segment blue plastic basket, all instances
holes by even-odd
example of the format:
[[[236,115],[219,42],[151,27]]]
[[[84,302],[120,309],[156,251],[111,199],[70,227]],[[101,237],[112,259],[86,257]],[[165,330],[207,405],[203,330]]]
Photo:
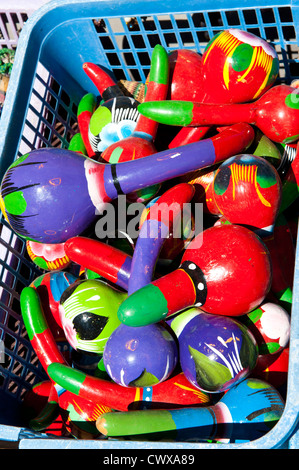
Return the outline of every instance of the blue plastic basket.
[[[32,149],[45,146],[67,146],[71,137],[76,131],[76,112],[79,99],[87,92],[97,92],[82,70],[82,64],[86,61],[99,63],[112,71],[117,79],[145,81],[149,71],[151,54],[155,44],[160,43],[169,51],[179,48],[189,48],[202,53],[207,43],[218,31],[228,28],[238,28],[252,32],[271,42],[277,50],[280,62],[280,80],[290,83],[294,79],[299,77],[299,1],[253,0],[243,2],[242,8],[238,0],[208,2],[207,0],[164,1],[158,0],[84,0],[60,0],[48,3],[34,13],[29,19],[22,30],[0,124],[0,178],[14,159]],[[60,439],[32,432],[22,426],[19,410],[24,394],[45,376],[27,337],[20,314],[19,297],[21,290],[40,274],[27,255],[24,244],[1,219],[0,270],[0,339],[5,343],[5,362],[0,364],[0,440],[14,441],[19,448],[133,449],[192,449],[215,448],[218,444],[182,443]],[[278,423],[266,436],[247,444],[223,444],[220,448],[298,448],[299,388],[298,384],[299,370],[299,288],[299,249],[297,248],[291,324],[290,358],[285,411]]]

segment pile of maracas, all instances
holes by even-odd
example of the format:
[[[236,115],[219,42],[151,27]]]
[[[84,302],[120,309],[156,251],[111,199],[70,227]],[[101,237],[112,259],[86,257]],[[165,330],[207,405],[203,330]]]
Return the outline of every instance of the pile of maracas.
[[[29,257],[45,272],[21,292],[21,312],[30,341],[48,377],[29,392],[24,400],[32,428],[54,434],[96,439],[120,438],[206,442],[247,442],[261,437],[279,421],[284,409],[284,400],[278,390],[287,379],[295,240],[289,208],[297,199],[299,118],[298,89],[284,84],[275,85],[280,65],[275,50],[265,41],[249,33],[235,29],[220,32],[209,42],[203,55],[189,50],[167,51],[159,44],[153,49],[150,72],[145,84],[119,84],[99,65],[86,62],[83,69],[99,90],[99,97],[90,93],[83,96],[78,107],[78,129],[67,149],[51,148],[37,149],[19,158],[7,170],[1,184],[1,209],[10,226],[26,243]],[[118,225],[120,211],[125,211],[132,216],[136,203],[143,206],[142,213],[129,221],[139,225],[136,238]],[[103,241],[99,235],[100,229],[112,222],[112,229]]]

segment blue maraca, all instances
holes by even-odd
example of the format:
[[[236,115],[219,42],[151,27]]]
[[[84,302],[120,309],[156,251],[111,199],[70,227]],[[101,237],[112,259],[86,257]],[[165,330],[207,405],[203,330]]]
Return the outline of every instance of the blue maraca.
[[[279,420],[284,410],[284,402],[278,391],[267,383],[258,379],[247,378],[229,390],[215,405],[206,407],[194,407],[166,410],[159,409],[143,410],[124,412],[113,412],[105,413],[98,418],[96,425],[101,433],[110,437],[122,436],[145,436],[146,440],[160,438],[179,441],[190,441],[215,440],[225,443],[243,443],[252,441],[265,435]]]

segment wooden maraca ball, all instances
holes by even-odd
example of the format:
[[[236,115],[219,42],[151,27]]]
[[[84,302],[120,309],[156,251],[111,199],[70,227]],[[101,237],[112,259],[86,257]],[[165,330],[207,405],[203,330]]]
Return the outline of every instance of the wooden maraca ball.
[[[272,232],[280,208],[282,187],[280,178],[275,168],[264,158],[252,155],[242,154],[233,157],[222,163],[216,171],[213,183],[213,199],[219,211],[229,222],[243,225],[259,233],[268,232]]]

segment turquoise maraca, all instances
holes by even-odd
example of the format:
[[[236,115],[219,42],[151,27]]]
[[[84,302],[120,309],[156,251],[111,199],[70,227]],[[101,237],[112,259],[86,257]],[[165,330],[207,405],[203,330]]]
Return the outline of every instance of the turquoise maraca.
[[[247,378],[225,393],[221,400],[214,405],[206,407],[189,407],[177,409],[141,410],[125,412],[110,412],[102,414],[96,422],[97,429],[103,434],[110,437],[137,436],[142,436],[149,440],[163,439],[179,441],[192,441],[215,440],[225,443],[245,443],[259,438],[266,434],[279,420],[284,410],[284,402],[278,391],[268,383],[259,379]]]

